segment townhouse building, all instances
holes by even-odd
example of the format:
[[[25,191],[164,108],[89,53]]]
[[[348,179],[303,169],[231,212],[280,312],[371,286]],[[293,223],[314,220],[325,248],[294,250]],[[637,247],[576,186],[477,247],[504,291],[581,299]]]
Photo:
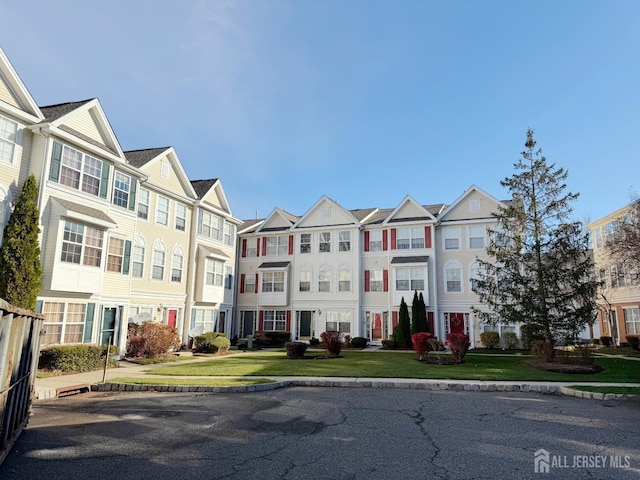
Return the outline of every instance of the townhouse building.
[[[637,215],[637,204],[633,202],[587,225],[592,238],[594,259],[597,277],[600,282],[597,300],[598,310],[598,325],[602,336],[609,336],[618,344],[627,342],[627,335],[640,335],[640,279],[637,271],[628,271],[607,254],[606,243],[615,241],[621,224],[630,221],[631,215]]]

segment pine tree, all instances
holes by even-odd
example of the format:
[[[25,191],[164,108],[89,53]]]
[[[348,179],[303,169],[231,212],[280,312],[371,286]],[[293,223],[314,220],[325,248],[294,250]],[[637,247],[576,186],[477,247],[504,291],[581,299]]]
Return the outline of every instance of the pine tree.
[[[34,175],[32,173],[24,182],[21,193],[4,231],[3,242],[0,252],[0,297],[17,307],[34,310],[38,293],[41,287],[42,270],[40,262],[39,231],[39,214],[37,206],[38,191]]]
[[[399,348],[411,348],[411,334],[410,319],[407,304],[402,296],[400,306],[398,323],[394,329],[394,339]]]
[[[488,260],[479,259],[480,273],[474,289],[483,304],[490,307],[490,312],[476,307],[475,312],[485,323],[521,323],[525,328],[540,331],[547,342],[576,338],[579,333],[594,317],[596,309],[595,300],[597,284],[595,280],[593,262],[588,249],[588,234],[581,223],[571,220],[571,204],[579,195],[566,192],[567,171],[549,164],[536,146],[532,130],[528,130],[522,158],[514,165],[516,173],[500,183],[509,190],[513,199],[496,212],[498,226],[491,233],[487,250]]]
[[[415,290],[414,297],[412,307],[412,314],[411,333],[428,332],[428,324],[426,311],[426,307],[423,295],[421,291],[419,295]]]

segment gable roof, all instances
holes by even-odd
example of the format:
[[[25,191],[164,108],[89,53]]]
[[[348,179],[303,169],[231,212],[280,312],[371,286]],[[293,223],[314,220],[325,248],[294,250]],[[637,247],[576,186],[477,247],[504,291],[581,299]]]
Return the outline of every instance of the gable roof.
[[[158,156],[165,151],[171,147],[159,147],[157,148],[150,148],[146,149],[134,150],[123,152],[126,158],[128,163],[135,167],[139,168],[143,166]]]
[[[59,119],[65,115],[73,111],[91,101],[96,99],[94,98],[84,100],[72,102],[67,102],[58,104],[42,106],[40,108],[44,116],[44,121],[49,122],[53,122]]]
[[[299,218],[279,208],[275,208],[264,220],[262,224],[254,231],[258,232],[262,232],[289,231],[298,219]]]
[[[406,195],[398,205],[388,216],[383,222],[384,224],[388,223],[397,222],[422,221],[426,220],[435,221],[435,217],[425,208],[413,199],[410,195]],[[400,212],[407,206],[411,209],[412,215],[407,217],[400,217]]]
[[[504,202],[499,201],[494,197],[486,192],[475,185],[472,185],[467,189],[451,204],[444,209],[439,217],[439,220],[443,220],[447,215],[457,208],[457,207],[463,200],[474,192],[476,192],[490,199],[500,205],[504,205]]]
[[[0,77],[4,80],[11,95],[19,106],[19,108],[5,102],[3,106],[12,113],[18,117],[36,123],[43,119],[43,115],[37,104],[20,78],[2,49],[0,47]]]
[[[311,218],[314,213],[319,209],[321,205],[330,205],[331,208],[336,208],[340,215],[337,215],[345,219],[348,223],[341,222],[336,224],[335,220],[329,224],[329,222],[316,225],[311,225],[312,227],[319,226],[327,226],[346,225],[350,224],[355,225],[360,225],[361,222],[353,215],[352,211],[346,209],[337,202],[324,195],[310,208],[300,217],[296,223],[295,228],[306,228],[304,224],[306,220]]]
[[[202,199],[211,189],[218,180],[216,177],[211,179],[201,180],[191,180],[191,184],[196,194],[198,199]]]

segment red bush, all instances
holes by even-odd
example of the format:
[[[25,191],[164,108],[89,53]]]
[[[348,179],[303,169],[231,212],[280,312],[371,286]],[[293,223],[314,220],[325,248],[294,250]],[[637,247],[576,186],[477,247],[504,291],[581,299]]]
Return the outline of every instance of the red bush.
[[[470,346],[469,340],[469,336],[465,334],[457,333],[448,333],[446,336],[446,342],[450,349],[456,363],[462,363],[463,359],[467,352]]]
[[[420,361],[425,360],[427,357],[429,351],[433,351],[434,349],[433,341],[434,337],[431,333],[422,332],[418,332],[411,336],[412,344],[414,350],[418,355]]]
[[[333,357],[339,357],[343,344],[340,333],[337,331],[324,331],[320,336],[324,348],[326,348],[328,352],[328,356]]]

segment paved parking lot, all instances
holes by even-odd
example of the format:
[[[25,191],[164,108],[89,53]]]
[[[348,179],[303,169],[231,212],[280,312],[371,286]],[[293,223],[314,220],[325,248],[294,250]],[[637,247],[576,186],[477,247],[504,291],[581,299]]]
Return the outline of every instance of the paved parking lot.
[[[73,479],[112,480],[153,478],[160,479],[420,479],[524,479],[528,478],[635,479],[640,476],[640,403],[634,402],[598,401],[551,395],[521,393],[436,391],[356,388],[304,388],[300,387],[244,394],[97,393],[37,403],[31,422],[0,469],[1,479]],[[542,448],[546,452],[538,466],[543,469],[548,461],[549,473],[534,472],[534,453]]]

